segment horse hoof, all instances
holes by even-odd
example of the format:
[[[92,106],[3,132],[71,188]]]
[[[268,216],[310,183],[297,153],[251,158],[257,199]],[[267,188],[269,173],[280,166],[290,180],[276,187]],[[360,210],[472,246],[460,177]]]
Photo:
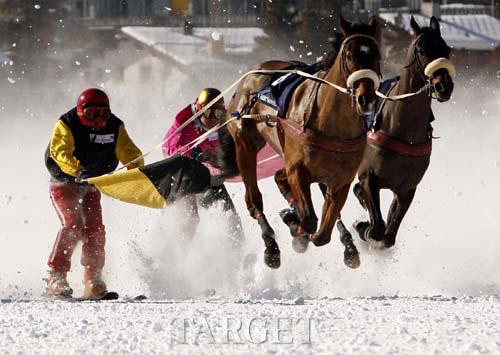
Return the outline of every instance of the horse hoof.
[[[354,269],[359,268],[360,264],[360,260],[359,253],[355,247],[353,248],[346,248],[344,252],[344,264],[348,267]]]
[[[384,245],[386,249],[393,247],[395,244],[395,236],[386,236],[384,240]]]
[[[295,252],[300,253],[304,253],[307,251],[309,243],[310,242],[308,238],[304,237],[297,237],[292,240],[292,246]]]
[[[283,222],[288,226],[293,223],[298,224],[300,223],[299,219],[295,211],[296,210],[289,208],[291,209],[285,209],[279,212],[279,215]]]
[[[368,228],[370,225],[370,223],[366,221],[358,221],[353,224],[353,226],[357,232],[359,236],[362,240],[366,242],[367,241],[366,236],[366,232]]]
[[[285,209],[279,212],[279,214],[283,222],[288,226],[290,230],[291,236],[295,238],[298,237],[303,237],[307,235],[304,231],[300,224],[296,211],[293,209]]]
[[[313,234],[309,235],[309,237],[310,241],[317,247],[319,247],[325,245],[329,243],[331,239],[331,236],[319,236],[316,234]]]
[[[280,251],[278,250],[271,250],[267,247],[264,253],[264,261],[267,266],[273,269],[278,269],[281,265],[280,255]]]

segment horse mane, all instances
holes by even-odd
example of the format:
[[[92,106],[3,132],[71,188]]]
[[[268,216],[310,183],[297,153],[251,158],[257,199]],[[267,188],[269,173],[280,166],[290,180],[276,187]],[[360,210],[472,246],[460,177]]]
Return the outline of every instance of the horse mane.
[[[332,50],[328,52],[320,62],[320,70],[327,70],[332,67],[335,62],[335,61],[340,50],[340,48],[344,39],[344,35],[338,32],[334,32],[334,37],[329,38],[329,42],[332,46]]]

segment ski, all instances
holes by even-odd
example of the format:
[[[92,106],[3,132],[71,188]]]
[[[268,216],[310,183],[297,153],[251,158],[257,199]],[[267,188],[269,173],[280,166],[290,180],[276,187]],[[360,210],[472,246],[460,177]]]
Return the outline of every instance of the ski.
[[[89,301],[101,301],[118,300],[120,295],[116,292],[113,291],[109,291],[98,297],[73,297],[69,299],[72,300],[76,302]]]
[[[109,291],[98,297],[84,297],[60,296],[56,296],[48,294],[44,295],[43,297],[47,299],[59,301],[75,302],[94,301],[101,301],[118,300],[119,298],[119,294],[113,291]]]

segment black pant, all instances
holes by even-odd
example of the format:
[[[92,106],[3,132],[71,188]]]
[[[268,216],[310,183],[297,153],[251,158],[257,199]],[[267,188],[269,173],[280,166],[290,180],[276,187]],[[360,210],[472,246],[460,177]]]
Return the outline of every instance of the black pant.
[[[198,205],[204,208],[209,208],[216,204],[221,203],[222,205],[222,209],[226,214],[229,220],[230,232],[230,241],[232,246],[239,249],[243,243],[244,237],[243,231],[240,218],[236,210],[232,200],[224,185],[218,185],[220,186],[211,187],[206,191],[200,194],[194,195],[189,195],[183,198],[182,202],[189,214],[184,223],[184,230],[188,238],[193,238],[200,219],[198,212]]]

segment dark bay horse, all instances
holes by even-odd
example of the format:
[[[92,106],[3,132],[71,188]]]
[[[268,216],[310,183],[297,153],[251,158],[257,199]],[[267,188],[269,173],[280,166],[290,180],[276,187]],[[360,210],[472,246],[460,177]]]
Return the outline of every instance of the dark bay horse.
[[[340,17],[340,25],[344,39],[338,54],[316,76],[345,88],[350,87],[351,95],[343,93],[331,86],[312,80],[305,80],[293,93],[286,116],[278,119],[278,125],[261,122],[244,117],[227,125],[230,141],[222,139],[226,171],[233,169],[241,174],[246,190],[245,199],[250,215],[258,221],[266,248],[264,255],[265,263],[272,268],[280,267],[280,251],[275,239],[275,235],[264,214],[262,196],[257,184],[256,169],[256,155],[267,143],[285,159],[285,168],[276,173],[275,178],[281,192],[293,210],[285,219],[289,225],[292,235],[308,243],[310,239],[317,246],[327,244],[330,240],[333,227],[345,202],[351,183],[361,162],[366,142],[363,116],[372,112],[376,88],[380,74],[380,56],[377,42],[374,38],[377,26],[375,19],[371,18],[368,24],[354,25]],[[228,107],[228,112],[275,117],[277,111],[255,100],[253,94],[265,86],[269,79],[269,75],[250,75],[241,82]],[[318,221],[312,204],[310,186],[314,182],[323,184],[326,188],[321,225],[317,232]],[[277,70],[294,68],[301,63],[284,61],[267,61],[252,69]],[[350,248],[354,247],[352,240],[346,242]]]
[[[354,193],[360,203],[369,212],[370,222],[363,221],[355,223],[355,228],[362,239],[383,248],[389,248],[394,245],[398,229],[413,199],[418,185],[422,179],[429,165],[432,145],[432,130],[430,122],[433,118],[431,107],[432,96],[440,102],[444,102],[450,99],[454,87],[453,78],[455,74],[455,68],[449,60],[450,49],[441,36],[439,22],[434,16],[430,19],[430,27],[420,28],[412,16],[411,24],[415,37],[408,51],[407,64],[402,71],[399,80],[389,91],[390,95],[395,95],[416,92],[427,84],[427,91],[400,101],[385,101],[379,114],[373,132],[368,132],[368,142],[363,159],[358,171],[359,182],[354,186]],[[381,214],[379,193],[382,188],[392,190],[394,197],[389,210],[386,225]],[[338,227],[344,237],[348,237],[349,233],[341,221],[338,221]]]

